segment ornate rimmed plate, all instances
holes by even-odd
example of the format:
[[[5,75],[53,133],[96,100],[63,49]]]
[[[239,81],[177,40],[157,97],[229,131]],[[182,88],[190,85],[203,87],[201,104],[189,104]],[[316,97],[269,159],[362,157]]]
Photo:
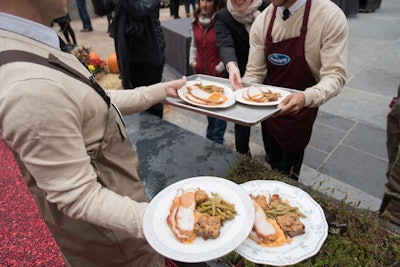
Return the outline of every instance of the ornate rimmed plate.
[[[250,101],[243,98],[243,93],[247,91],[248,87],[237,90],[234,92],[236,101],[243,104],[258,106],[271,106],[278,105],[284,98],[290,94],[291,94],[289,91],[275,87],[271,86],[258,86],[260,87],[262,91],[266,92],[269,90],[273,92],[274,93],[279,93],[280,95],[277,101],[265,102],[260,102]]]
[[[257,195],[262,194],[268,196],[274,194],[279,194],[283,200],[288,200],[291,206],[298,207],[300,211],[307,216],[300,219],[305,226],[305,234],[293,237],[291,243],[275,247],[264,247],[259,245],[248,237],[240,246],[236,248],[236,252],[245,258],[253,262],[261,264],[266,264],[276,266],[283,266],[295,264],[315,255],[320,249],[327,237],[328,233],[328,227],[323,210],[319,204],[306,192],[294,186],[279,181],[258,180],[246,182],[240,186],[249,194]]]
[[[188,103],[199,107],[210,108],[226,108],[231,106],[236,103],[234,93],[232,89],[222,84],[215,82],[196,80],[194,81],[187,81],[185,85],[181,88],[177,90],[177,92],[180,98],[184,101]],[[187,91],[187,87],[199,83],[200,83],[205,86],[210,85],[214,85],[223,88],[224,90],[223,94],[227,97],[227,99],[224,103],[216,105],[205,105],[193,102],[184,95]]]
[[[254,216],[254,210],[252,202],[245,190],[235,183],[223,178],[207,176],[202,176],[185,179],[175,183],[165,188],[153,198],[145,212],[143,225],[145,237],[151,246],[159,253],[171,259],[183,262],[201,262],[216,259],[232,251],[242,243],[248,236],[253,226]],[[216,193],[225,200],[234,204],[237,214],[234,219],[225,222],[221,230],[218,238],[205,240],[199,237],[191,244],[185,244],[178,241],[171,231],[166,222],[170,207],[175,196],[178,188],[189,189],[195,189],[199,188],[209,193]]]

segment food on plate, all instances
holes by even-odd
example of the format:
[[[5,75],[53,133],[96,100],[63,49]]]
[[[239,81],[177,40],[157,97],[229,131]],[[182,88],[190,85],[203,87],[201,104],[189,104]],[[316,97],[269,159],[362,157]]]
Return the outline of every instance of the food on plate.
[[[234,205],[228,202],[221,198],[218,194],[212,193],[212,197],[209,197],[203,201],[201,201],[197,202],[197,211],[201,213],[207,213],[212,216],[221,216],[221,218],[222,222],[223,222],[227,220],[233,219],[236,214],[236,213]]]
[[[287,243],[288,241],[282,230],[277,224],[275,220],[267,217],[261,205],[259,204],[253,198],[253,202],[255,210],[255,219],[253,228],[249,236],[252,239],[262,246],[277,246],[282,245]]]
[[[192,191],[188,191],[186,192],[182,189],[178,189],[175,198],[173,199],[169,214],[167,218],[167,223],[169,227],[175,236],[178,240],[185,243],[189,243],[193,241],[196,237],[194,230],[195,218],[195,208],[196,204],[195,199],[195,193]]]
[[[197,83],[186,87],[186,91],[183,95],[190,101],[196,104],[206,105],[213,106],[222,104],[226,102],[228,98],[224,93],[224,88],[213,85],[202,85],[201,83]]]
[[[196,224],[195,225],[195,232],[197,236],[201,237],[205,240],[212,239],[214,239],[218,237],[220,233],[221,223],[221,218],[219,215],[215,216],[212,216],[207,213],[201,213]]]
[[[166,219],[168,225],[176,238],[183,243],[192,243],[197,237],[201,237],[205,240],[217,238],[219,236],[221,227],[225,221],[233,219],[236,213],[234,205],[226,201],[215,193],[210,195],[203,190],[199,189],[190,189],[186,190],[179,188],[174,198],[170,207],[169,213]]]
[[[209,197],[207,193],[203,190],[197,190],[195,195],[195,199],[196,203],[203,203],[205,201],[209,199]]]
[[[277,222],[281,228],[287,236],[292,237],[305,233],[305,228],[303,224],[300,220],[300,217],[307,217],[301,212],[300,212],[298,207],[292,207],[287,201],[283,201],[278,194],[274,194],[270,199],[270,203],[266,209],[266,213],[274,217]]]
[[[278,195],[280,194],[273,194],[270,198],[269,203],[267,203],[267,206],[265,210],[268,216],[269,215],[275,218],[278,216],[284,215],[290,213],[294,213],[301,217],[305,218],[306,216],[301,212],[300,211],[298,207],[292,207],[287,200],[285,201]]]
[[[271,102],[277,101],[281,95],[280,93],[274,92],[270,90],[265,91],[260,88],[261,87],[255,86],[251,86],[244,90],[242,92],[242,98],[248,101],[254,102],[258,102],[262,103]]]
[[[305,225],[300,221],[300,217],[305,217],[305,215],[299,211],[298,207],[292,207],[287,201],[283,201],[279,195],[277,194],[272,195],[268,201],[266,195],[257,195],[255,196],[250,194],[250,196],[253,201],[255,212],[255,219],[253,229],[250,234],[249,237],[260,245],[270,247],[283,245],[291,241],[291,238],[305,233]]]
[[[289,213],[284,215],[278,216],[276,217],[276,221],[281,229],[282,229],[287,236],[292,237],[306,233],[305,232],[305,228],[303,224],[300,220],[298,215],[294,213]]]

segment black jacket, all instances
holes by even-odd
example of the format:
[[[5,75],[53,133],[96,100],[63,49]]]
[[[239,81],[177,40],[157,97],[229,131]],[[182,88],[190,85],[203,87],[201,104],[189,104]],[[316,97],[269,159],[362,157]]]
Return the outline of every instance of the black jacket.
[[[159,0],[117,0],[115,6],[115,11],[110,32],[110,36],[114,38],[115,48],[122,79],[126,79],[128,70],[129,62],[141,63],[142,62],[149,62],[155,64],[164,64],[165,60],[165,42],[162,29],[159,18]]]
[[[216,15],[215,20],[215,25],[217,37],[217,46],[219,49],[221,59],[226,67],[227,62],[233,61],[237,63],[242,77],[245,72],[248,59],[249,49],[249,35],[243,24],[235,20],[225,7],[219,11]],[[271,0],[263,0],[263,2],[259,9],[262,12],[271,2]]]

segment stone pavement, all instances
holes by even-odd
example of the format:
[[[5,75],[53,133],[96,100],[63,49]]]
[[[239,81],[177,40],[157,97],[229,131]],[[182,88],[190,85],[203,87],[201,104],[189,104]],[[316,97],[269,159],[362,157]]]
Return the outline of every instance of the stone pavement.
[[[300,181],[338,199],[345,198],[349,201],[356,203],[363,208],[378,209],[384,190],[387,157],[385,144],[386,140],[386,113],[390,100],[396,93],[400,78],[398,67],[400,63],[400,8],[400,2],[396,0],[382,0],[381,8],[369,13],[358,13],[355,17],[348,18],[349,30],[348,82],[340,95],[321,106],[310,143],[306,150],[304,162],[301,172]],[[79,19],[72,22],[72,26],[75,30],[79,44],[91,47],[104,59],[114,50],[113,40],[107,34],[107,18],[92,17],[94,31],[87,33],[78,32],[82,27]],[[166,107],[165,119],[173,123],[198,134],[204,136],[207,123],[206,116],[171,107]],[[252,126],[251,149],[254,157],[263,161],[265,156],[263,151],[260,126]],[[228,127],[225,137],[225,145],[234,150],[234,137],[233,124],[228,122]],[[166,65],[164,76],[165,81],[174,79],[182,75]],[[161,10],[161,21],[170,19],[168,7]],[[186,14],[182,5],[180,9],[181,18]]]

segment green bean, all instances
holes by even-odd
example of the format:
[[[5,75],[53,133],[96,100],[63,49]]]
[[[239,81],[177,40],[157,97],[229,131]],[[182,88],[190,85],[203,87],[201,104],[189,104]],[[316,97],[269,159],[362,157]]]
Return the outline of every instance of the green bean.
[[[196,208],[198,212],[203,213],[207,213],[212,216],[216,216],[218,215],[220,216],[222,221],[233,219],[236,214],[236,209],[235,211],[234,205],[224,200],[215,193],[211,193],[212,197],[205,201],[201,203],[198,203]]]
[[[299,211],[297,207],[290,207],[289,205],[289,207],[283,210],[271,209],[265,209],[265,213],[274,217],[288,214],[289,213],[295,213],[300,216],[304,218],[307,217],[303,213]]]

